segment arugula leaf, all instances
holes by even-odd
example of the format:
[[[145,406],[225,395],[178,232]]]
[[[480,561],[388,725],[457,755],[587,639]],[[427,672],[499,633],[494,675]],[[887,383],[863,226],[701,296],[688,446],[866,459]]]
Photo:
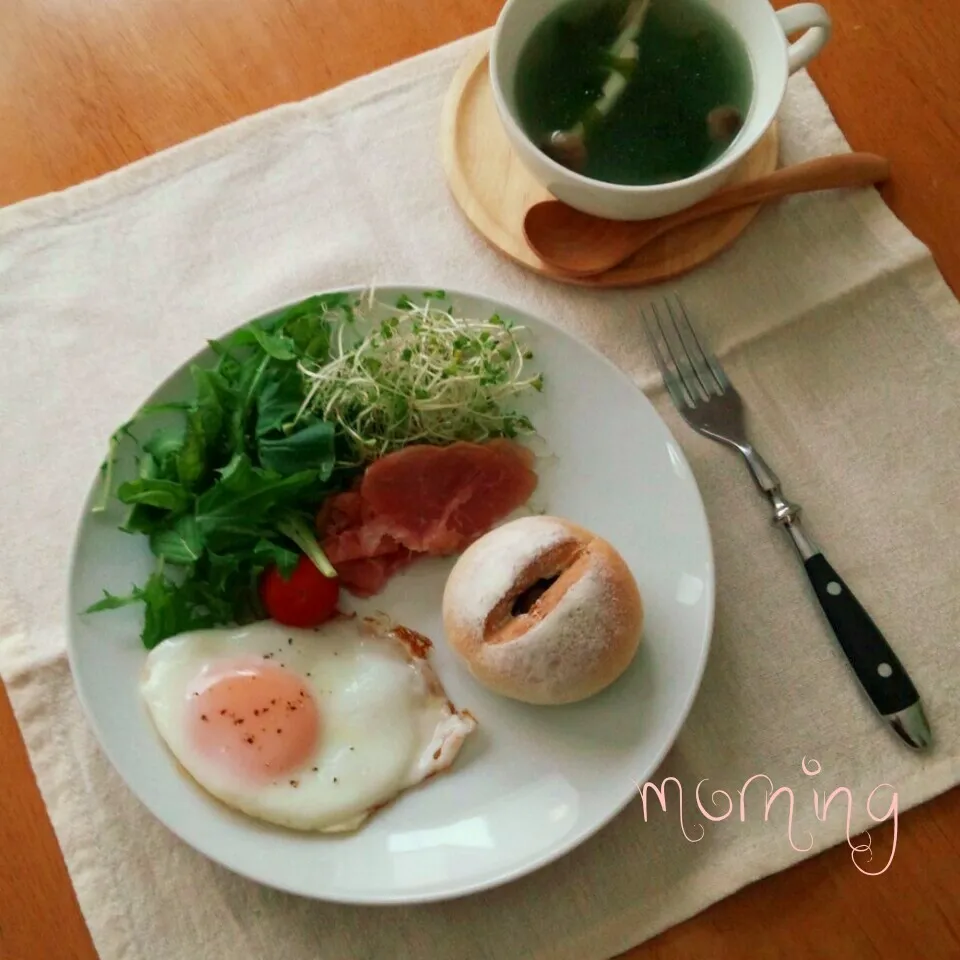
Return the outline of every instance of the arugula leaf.
[[[332,424],[312,418],[313,422],[308,421],[307,425],[288,435],[281,430],[260,438],[258,444],[259,459],[264,468],[285,476],[293,475],[300,471],[309,470],[316,471],[320,480],[325,481],[331,477],[335,463],[335,431]]]
[[[177,584],[165,577],[158,571],[151,575],[143,589],[138,591],[145,606],[144,625],[141,637],[145,646],[150,650],[164,639],[184,632],[216,626],[218,618],[215,613],[196,601],[197,597],[187,584]]]
[[[151,452],[145,450],[137,459],[138,477],[145,480],[160,479],[169,479],[159,477],[160,471],[158,460]]]
[[[288,320],[285,328],[301,355],[317,363],[325,363],[329,360],[330,337],[331,328],[324,309],[313,312],[304,312]]]
[[[107,456],[101,466],[101,494],[92,509],[94,513],[104,512],[113,490],[113,472],[116,460],[117,448],[122,437],[126,436],[142,449],[147,449],[146,445],[141,445],[137,438],[132,432],[133,426],[142,420],[159,413],[187,409],[190,405],[182,400],[143,405],[130,419],[119,426],[110,437]],[[162,436],[166,443],[169,431],[159,430],[152,435],[157,438],[158,443]]]
[[[169,513],[166,509],[159,508],[145,503],[133,503],[130,508],[124,522],[120,527],[121,531],[129,533],[144,533],[148,534],[166,524]],[[157,479],[160,469],[154,456],[150,453],[144,452],[138,459],[137,465],[139,478],[148,480]]]
[[[217,364],[213,372],[225,384],[229,384],[237,378],[241,363],[225,343],[217,340],[207,340],[208,345],[218,358]]]
[[[312,469],[284,476],[275,472],[254,467],[246,453],[238,453],[221,472],[220,479],[198,497],[196,507],[197,525],[203,535],[209,530],[225,525],[229,528],[246,529],[277,514],[285,507],[297,501],[298,497],[311,487],[317,495],[323,490],[318,473]]]
[[[304,394],[301,376],[294,367],[286,367],[279,375],[265,381],[255,403],[257,412],[255,434],[257,438],[262,437],[273,431],[280,431],[285,423],[293,421],[301,406]]]
[[[247,436],[249,415],[253,406],[257,390],[271,360],[270,356],[265,354],[253,354],[240,365],[229,422],[228,441],[231,450],[235,453],[247,451]]]
[[[353,307],[356,301],[353,295],[341,291],[323,294],[313,295],[290,305],[271,318],[257,321],[272,331],[283,329],[288,332],[302,320],[324,318],[330,313],[340,313],[351,320],[354,315]]]
[[[210,453],[216,449],[224,419],[224,414],[217,382],[211,372],[192,366],[191,371],[196,387],[196,400],[188,413],[184,440],[177,459],[177,471],[180,482],[189,489],[197,485],[209,472]]]
[[[138,588],[134,588],[130,595],[115,595],[106,590],[103,591],[104,597],[100,600],[88,606],[82,613],[93,613],[102,611],[118,609],[136,603],[142,602],[142,591]]]
[[[111,610],[142,602],[144,608],[144,622],[140,641],[150,650],[164,639],[184,632],[234,623],[241,624],[264,618],[264,612],[257,588],[259,578],[269,561],[264,554],[259,559],[251,553],[223,557],[206,553],[179,583],[163,574],[163,561],[142,587],[134,587],[127,596],[117,596],[105,591],[103,598],[86,609],[85,614]]]
[[[272,565],[276,565],[283,579],[289,579],[299,563],[300,554],[274,542],[261,538],[254,547],[254,558],[265,567]]]
[[[185,432],[183,425],[156,429],[141,446],[146,456],[141,457],[141,467],[147,456],[153,461],[153,465],[149,473],[144,473],[141,468],[140,477],[160,478],[174,480],[178,479],[176,461],[183,444]]]
[[[239,347],[257,345],[269,356],[280,361],[288,361],[297,359],[296,344],[288,337],[282,333],[271,333],[258,324],[250,324],[235,332],[227,341],[229,347]]]
[[[158,557],[173,564],[188,565],[195,563],[203,553],[204,542],[195,517],[189,514],[179,518],[172,528],[160,529],[150,532],[150,550]]]
[[[310,297],[287,308],[266,325],[273,331],[282,330],[293,342],[301,358],[306,358],[316,363],[326,363],[329,359],[331,324],[330,315],[351,322],[355,320],[355,297],[345,293],[332,293]]]
[[[176,411],[180,411],[189,409],[189,402],[185,401],[170,401],[151,404],[147,404],[141,407],[136,416],[128,426],[142,418],[164,412]]]
[[[306,522],[302,516],[291,513],[279,519],[277,525],[278,529],[296,543],[326,577],[334,578],[338,575],[317,540],[313,527]]]
[[[123,532],[131,534],[143,534],[149,536],[168,527],[171,514],[166,510],[140,503],[132,506],[126,518],[119,529]]]
[[[127,596],[115,596],[104,590],[104,598],[90,606],[83,612],[90,613],[116,609],[136,603],[143,603],[145,610],[141,639],[146,649],[151,649],[164,639],[186,631],[215,626],[216,618],[211,612],[195,602],[193,591],[166,578],[161,569],[152,573],[143,587],[135,587]]]
[[[120,484],[117,493],[118,499],[125,504],[143,504],[161,508],[173,512],[184,511],[192,502],[191,494],[180,484],[170,480],[141,478]]]
[[[198,411],[191,411],[188,417],[187,427],[183,444],[178,453],[176,464],[178,479],[187,489],[196,485],[202,478],[206,465],[205,455],[207,442],[202,414]]]
[[[252,549],[248,547],[238,554],[221,555],[210,553],[198,566],[197,580],[202,579],[203,595],[209,608],[218,610],[221,622],[240,624],[263,618],[265,614],[258,589],[259,579],[266,565],[254,557]]]

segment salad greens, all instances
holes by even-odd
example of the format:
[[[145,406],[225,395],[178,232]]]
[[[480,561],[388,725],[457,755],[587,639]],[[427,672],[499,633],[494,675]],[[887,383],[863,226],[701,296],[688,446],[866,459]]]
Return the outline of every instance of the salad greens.
[[[102,472],[101,499],[93,509],[103,512],[113,497],[127,508],[121,530],[146,537],[157,564],[146,582],[122,596],[105,593],[86,613],[143,603],[145,611],[141,639],[147,649],[180,632],[262,619],[265,613],[258,586],[265,571],[274,566],[287,579],[305,554],[327,577],[336,574],[316,539],[316,515],[325,497],[349,486],[372,459],[412,443],[446,443],[516,435],[533,430],[528,418],[502,406],[505,401],[528,389],[542,389],[542,378],[524,376],[524,362],[532,355],[520,344],[519,329],[496,316],[484,322],[457,319],[435,300],[444,300],[443,291],[432,291],[420,308],[403,296],[387,320],[373,321],[374,299],[339,293],[310,297],[273,316],[251,322],[224,339],[209,343],[217,362],[211,367],[191,366],[193,389],[190,400],[146,406],[112,435]],[[114,477],[118,448],[125,437],[136,445],[136,476],[116,484]],[[172,410],[181,422],[159,426],[139,441],[132,428]]]

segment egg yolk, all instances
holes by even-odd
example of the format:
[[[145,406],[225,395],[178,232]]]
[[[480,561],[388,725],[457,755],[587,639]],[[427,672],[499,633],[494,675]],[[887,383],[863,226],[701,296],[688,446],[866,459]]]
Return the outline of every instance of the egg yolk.
[[[304,766],[313,753],[320,734],[320,716],[316,702],[307,687],[297,675],[280,666],[255,659],[242,659],[206,666],[189,693],[189,723],[197,748],[220,766],[244,780],[267,783],[288,777]]]

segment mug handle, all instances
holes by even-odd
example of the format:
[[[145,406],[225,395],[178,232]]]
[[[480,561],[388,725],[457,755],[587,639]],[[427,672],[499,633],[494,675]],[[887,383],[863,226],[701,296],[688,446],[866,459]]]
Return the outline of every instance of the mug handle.
[[[826,10],[819,3],[799,3],[777,11],[776,16],[786,36],[802,31],[804,35],[788,46],[788,73],[792,74],[810,62],[822,49],[829,39],[832,31],[832,21]]]

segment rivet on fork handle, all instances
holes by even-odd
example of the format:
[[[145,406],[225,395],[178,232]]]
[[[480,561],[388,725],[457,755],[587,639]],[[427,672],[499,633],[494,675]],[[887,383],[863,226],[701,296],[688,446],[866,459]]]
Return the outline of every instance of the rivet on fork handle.
[[[774,509],[773,523],[782,527],[789,533],[802,560],[806,561],[819,552],[817,548],[803,530],[800,521],[802,510],[801,506],[786,499],[782,492],[780,480],[775,473],[751,445],[746,444],[738,447],[746,460],[752,476],[760,489],[769,499]]]

